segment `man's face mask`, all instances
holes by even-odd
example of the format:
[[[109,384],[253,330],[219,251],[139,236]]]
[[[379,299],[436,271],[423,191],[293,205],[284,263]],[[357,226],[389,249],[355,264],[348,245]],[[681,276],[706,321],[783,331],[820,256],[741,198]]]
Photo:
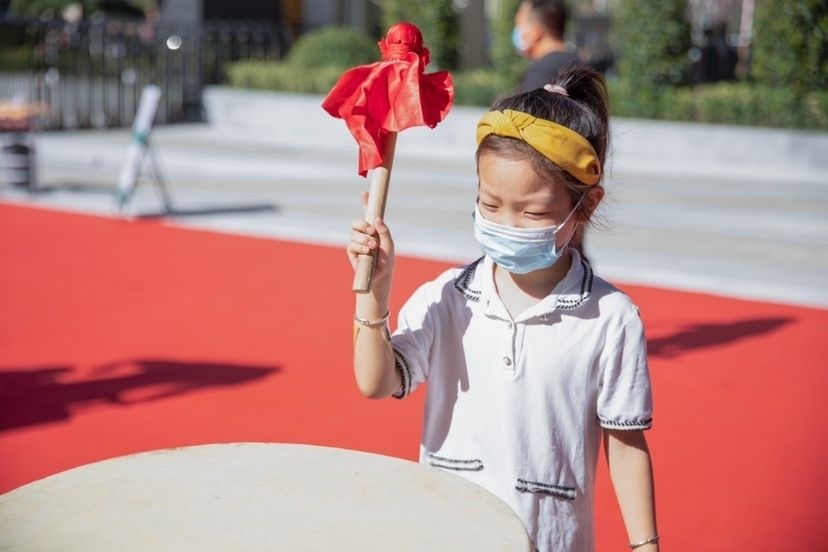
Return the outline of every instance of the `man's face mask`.
[[[519,26],[514,26],[512,33],[512,43],[515,49],[520,53],[525,53],[528,48],[527,42],[523,39],[523,29]]]

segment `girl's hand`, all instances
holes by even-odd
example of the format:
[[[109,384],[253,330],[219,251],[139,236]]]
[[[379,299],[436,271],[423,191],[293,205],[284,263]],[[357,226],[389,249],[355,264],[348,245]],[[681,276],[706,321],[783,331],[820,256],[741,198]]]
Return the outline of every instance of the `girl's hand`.
[[[377,255],[373,276],[372,286],[389,286],[394,264],[394,246],[390,231],[381,219],[377,218],[372,225],[364,220],[353,220],[351,239],[346,251],[353,268],[356,269],[358,255],[371,254]],[[363,203],[367,202],[367,193],[363,192]]]

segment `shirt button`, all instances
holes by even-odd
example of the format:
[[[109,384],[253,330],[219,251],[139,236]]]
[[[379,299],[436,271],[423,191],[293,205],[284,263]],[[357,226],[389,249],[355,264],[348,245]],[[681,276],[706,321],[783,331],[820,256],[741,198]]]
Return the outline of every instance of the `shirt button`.
[[[513,326],[513,323],[510,321],[508,323],[507,321],[507,326],[510,330]]]
[[[510,358],[508,357],[504,357],[503,359],[503,363],[507,366],[511,366],[512,362]]]

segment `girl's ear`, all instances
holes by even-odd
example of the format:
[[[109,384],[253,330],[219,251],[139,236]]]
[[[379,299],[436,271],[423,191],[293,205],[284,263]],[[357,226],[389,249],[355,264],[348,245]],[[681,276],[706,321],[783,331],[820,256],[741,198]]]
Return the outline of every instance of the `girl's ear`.
[[[582,204],[577,213],[578,222],[584,224],[588,223],[604,196],[605,192],[603,187],[599,185],[596,185],[589,188]]]

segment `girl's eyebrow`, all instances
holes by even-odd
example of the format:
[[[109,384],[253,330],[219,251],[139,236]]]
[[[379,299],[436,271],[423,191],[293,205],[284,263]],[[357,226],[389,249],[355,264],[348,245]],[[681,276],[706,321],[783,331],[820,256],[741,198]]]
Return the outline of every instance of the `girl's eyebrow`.
[[[490,197],[494,199],[499,199],[497,195],[491,191],[488,187],[483,186],[481,181],[478,178],[478,198],[481,193],[485,193],[488,197]]]

